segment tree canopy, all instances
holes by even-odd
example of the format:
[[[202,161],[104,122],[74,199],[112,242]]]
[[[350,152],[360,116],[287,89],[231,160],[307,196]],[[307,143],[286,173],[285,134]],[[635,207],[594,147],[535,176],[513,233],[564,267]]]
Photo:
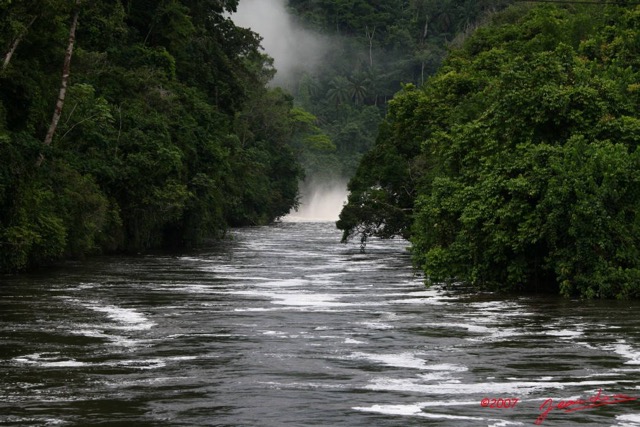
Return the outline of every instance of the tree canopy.
[[[351,195],[338,223],[346,238],[402,235],[411,238],[414,261],[424,270],[428,283],[462,281],[483,289],[510,291],[555,291],[567,296],[640,298],[640,156],[639,85],[639,7],[618,5],[595,5],[516,5],[497,15],[451,52],[440,70],[420,88],[408,84],[391,102],[374,148],[366,154],[349,186]]]
[[[237,7],[237,0],[126,0],[104,1],[58,0],[36,1],[0,1],[0,43],[4,56],[0,79],[0,271],[13,271],[71,256],[108,251],[138,251],[153,247],[193,245],[210,236],[220,236],[229,225],[263,224],[287,213],[297,202],[297,184],[302,175],[293,140],[320,133],[311,124],[316,119],[294,106],[292,97],[282,91],[265,87],[274,72],[270,59],[259,50],[260,38],[249,30],[235,26],[227,15]],[[60,114],[50,145],[43,143],[54,111]],[[63,67],[66,49],[70,62]]]
[[[374,145],[378,126],[387,111],[387,103],[404,84],[413,83],[419,86],[438,69],[448,47],[460,43],[472,29],[479,25],[490,15],[510,4],[513,0],[387,0],[383,1],[359,0],[289,0],[289,8],[302,24],[319,32],[330,45],[318,70],[295,77],[290,89],[297,103],[318,117],[318,127],[334,142],[333,147],[302,146],[302,161],[309,175],[352,177],[360,159]]]

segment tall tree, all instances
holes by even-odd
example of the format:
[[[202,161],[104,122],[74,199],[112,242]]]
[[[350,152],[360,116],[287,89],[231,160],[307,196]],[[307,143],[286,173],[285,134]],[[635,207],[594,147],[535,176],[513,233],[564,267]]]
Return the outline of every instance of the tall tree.
[[[45,146],[51,145],[63,110],[71,69],[71,61],[76,37],[76,33],[82,0],[76,0],[70,26],[67,47],[65,51],[60,88],[50,125],[43,142]],[[40,166],[44,159],[44,155],[41,153],[35,165]]]

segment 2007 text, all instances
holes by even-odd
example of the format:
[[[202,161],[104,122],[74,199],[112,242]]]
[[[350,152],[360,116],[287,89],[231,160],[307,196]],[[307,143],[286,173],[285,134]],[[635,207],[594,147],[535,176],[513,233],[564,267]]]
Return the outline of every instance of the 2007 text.
[[[506,409],[515,407],[519,400],[518,398],[485,398],[481,400],[481,406],[484,407],[493,408]]]

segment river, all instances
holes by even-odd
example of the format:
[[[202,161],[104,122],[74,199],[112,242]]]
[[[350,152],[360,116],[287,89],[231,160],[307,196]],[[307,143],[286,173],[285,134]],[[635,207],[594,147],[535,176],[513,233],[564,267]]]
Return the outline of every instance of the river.
[[[422,278],[413,272],[404,240],[372,241],[362,254],[357,243],[342,245],[332,223],[283,223],[232,231],[230,239],[214,247],[187,254],[153,254],[130,257],[100,257],[32,274],[0,277],[0,425],[43,426],[511,426],[532,425],[550,405],[555,405],[540,422],[546,426],[640,426],[640,389],[640,306],[639,302],[597,301],[581,302],[552,297],[503,297],[487,294],[468,295],[449,289],[423,287]],[[559,402],[583,399],[580,411],[564,412]]]

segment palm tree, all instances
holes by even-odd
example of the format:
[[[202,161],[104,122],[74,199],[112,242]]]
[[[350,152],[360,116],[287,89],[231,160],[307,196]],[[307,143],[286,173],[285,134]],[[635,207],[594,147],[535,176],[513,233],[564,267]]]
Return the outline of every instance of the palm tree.
[[[350,98],[357,104],[363,102],[367,96],[368,92],[369,81],[366,76],[361,75],[357,76],[352,75],[347,79],[349,83],[350,94]]]
[[[351,85],[348,79],[344,77],[340,76],[335,76],[332,80],[329,85],[330,87],[327,93],[327,98],[335,103],[337,108],[341,104],[346,102],[350,100],[352,95],[351,92]]]

